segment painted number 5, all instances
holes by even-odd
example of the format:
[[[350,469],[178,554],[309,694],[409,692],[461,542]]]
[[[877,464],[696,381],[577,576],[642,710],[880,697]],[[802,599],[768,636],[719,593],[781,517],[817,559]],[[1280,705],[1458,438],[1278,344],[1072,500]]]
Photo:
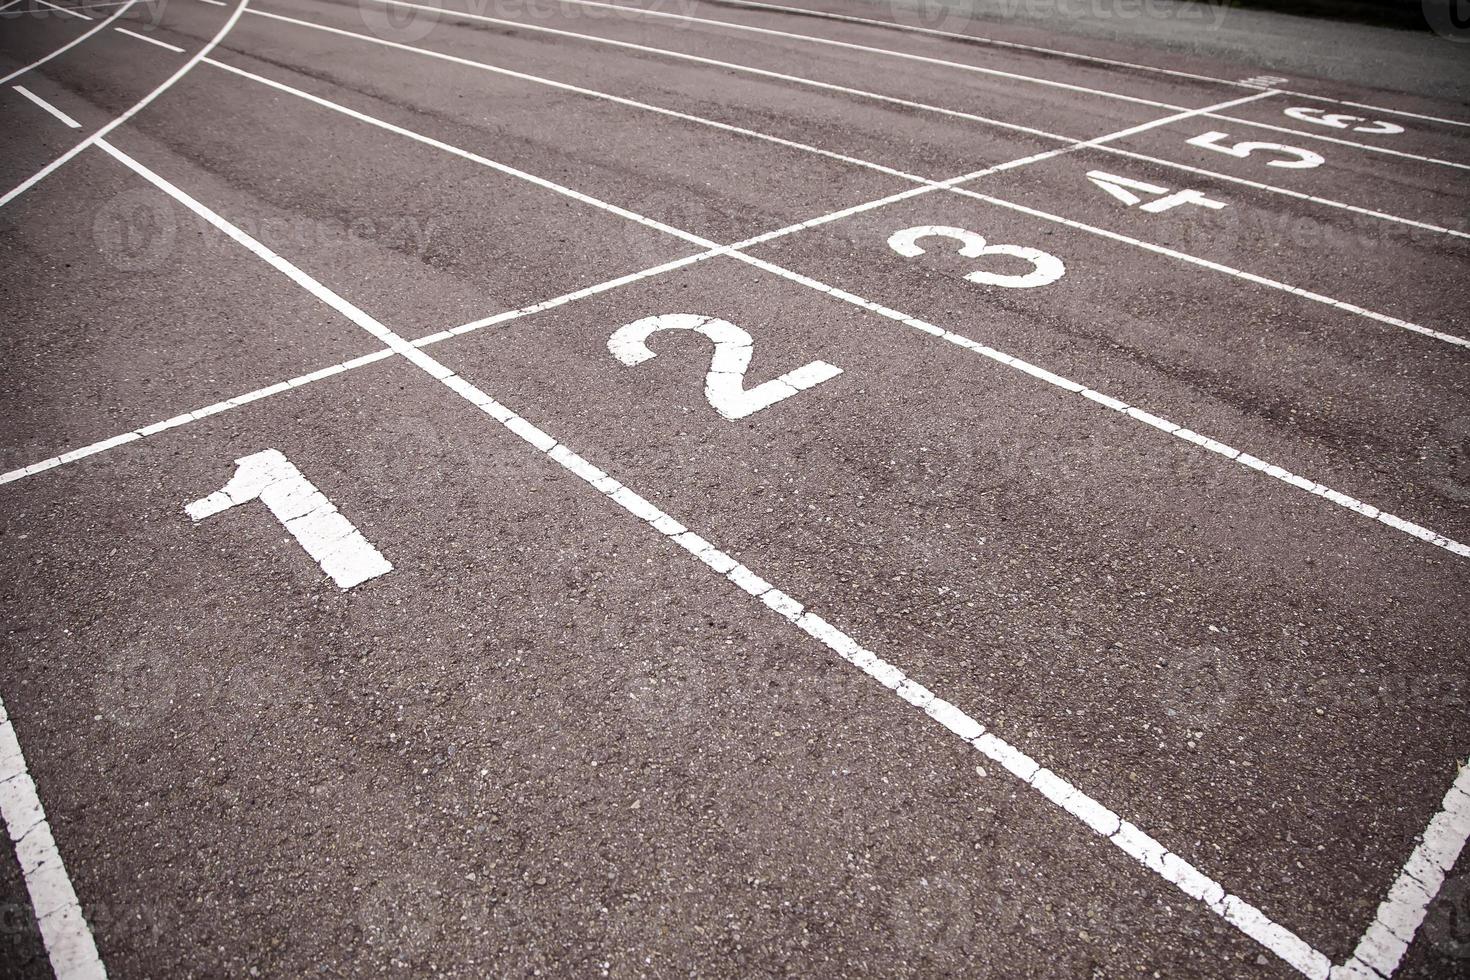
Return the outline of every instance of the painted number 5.
[[[1060,279],[1065,274],[1065,266],[1059,258],[1033,247],[1004,244],[988,245],[983,237],[971,231],[948,226],[918,226],[894,232],[887,241],[895,252],[906,257],[915,257],[925,254],[925,250],[917,244],[919,240],[929,237],[949,238],[961,243],[958,254],[966,258],[979,258],[990,255],[1008,256],[1028,262],[1034,268],[1025,274],[1007,274],[978,269],[965,275],[965,279],[978,284],[1014,288],[1033,288],[1048,285]]]
[[[706,380],[705,394],[710,404],[726,419],[735,420],[747,417],[791,396],[840,375],[842,370],[819,359],[750,389],[744,388],[744,377],[752,356],[753,342],[749,333],[728,321],[696,314],[675,313],[648,317],[623,326],[613,333],[608,342],[608,350],[622,363],[632,367],[652,359],[657,355],[646,343],[653,333],[668,330],[688,330],[704,336],[714,344],[714,352]]]
[[[1300,148],[1272,142],[1246,141],[1230,145],[1219,142],[1230,137],[1225,132],[1211,131],[1185,141],[1192,145],[1240,158],[1247,158],[1257,151],[1263,151],[1279,154],[1287,158],[1268,160],[1267,165],[1272,167],[1304,169],[1317,167],[1324,163],[1324,158],[1315,152]]]

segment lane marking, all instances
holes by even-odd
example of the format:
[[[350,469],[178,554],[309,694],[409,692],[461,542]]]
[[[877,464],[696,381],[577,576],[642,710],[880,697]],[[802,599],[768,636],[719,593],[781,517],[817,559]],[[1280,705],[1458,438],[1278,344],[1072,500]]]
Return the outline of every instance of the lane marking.
[[[164,48],[176,53],[184,54],[184,49],[174,45],[122,27],[118,27],[114,29],[121,33],[142,41]]]
[[[1470,835],[1470,763],[1461,766],[1438,811],[1430,821],[1413,852],[1377,910],[1373,921],[1346,963],[1333,971],[1332,977],[1372,979],[1391,977],[1397,969],[1424,920],[1429,906],[1441,889],[1446,874],[1453,868]]]
[[[236,459],[237,471],[222,489],[184,506],[185,512],[196,524],[224,510],[259,499],[343,592],[389,572],[394,568],[345,516],[278,450],[269,449]]]
[[[1275,132],[1289,134],[1395,157],[1463,170],[1470,170],[1470,164],[1462,163],[1372,144],[1332,136],[1325,133],[1281,126],[1253,120],[1221,114],[1207,113],[1205,117],[1264,129]],[[1280,90],[1276,90],[1277,94],[1282,94]]]
[[[52,970],[58,980],[105,980],[107,974],[97,951],[93,935],[66,869],[3,701],[0,699],[0,814],[15,848],[15,852]]]
[[[1331,965],[1326,956],[1172,852],[1130,822],[1122,819],[1065,779],[1038,764],[951,703],[944,701],[785,593],[638,494],[400,336],[153,171],[102,139],[98,146],[317,298],[485,413],[550,460],[576,476],[683,549],[777,615],[820,642],[1017,777],[1101,837],[1309,977],[1326,978]]]
[[[19,3],[23,0],[7,0],[9,1],[0,5],[0,13]]]
[[[1098,227],[979,193],[966,187],[950,188],[953,192],[1040,219],[1135,247],[1309,300],[1348,313],[1425,336],[1462,348],[1470,348],[1470,339],[1447,333],[1396,317],[1380,313],[1276,280]]]
[[[1470,121],[1457,120],[1376,105],[1338,99],[1325,96],[1283,89],[1281,93],[1293,97],[1310,99],[1378,112],[1382,112],[1439,123],[1470,128]]]
[[[5,206],[84,150],[98,141],[131,118],[165,92],[209,54],[234,26],[248,6],[249,0],[240,1],[218,31],[203,46],[169,77],[121,114],[79,142],[21,183],[0,197],[0,209]],[[129,5],[122,8],[92,31],[98,30],[128,9],[135,0],[130,0]]]
[[[1150,72],[1193,80],[1242,87],[1244,83],[1211,76],[1089,55],[1068,51],[969,34],[816,10],[802,7],[756,2],[752,0],[719,0],[720,4],[795,13],[826,19],[864,24],[981,44],[1058,56],[1110,66]]]
[[[1160,109],[1181,110],[1188,107],[1048,79],[866,45],[809,35],[636,7],[591,0],[561,0],[567,4],[632,12],[638,15],[697,23],[825,45],[953,68],[1087,94]],[[1470,164],[1463,164],[1386,148],[1233,117],[1217,116],[1237,123],[1308,136],[1362,149],[1462,169],[1470,169]],[[434,10],[452,17],[465,15],[402,0],[372,0],[380,3]]]
[[[989,117],[807,78],[645,45],[476,14],[456,13],[455,16],[654,54],[763,77],[951,117],[1070,144],[1079,139]],[[248,13],[296,25],[488,70],[687,120],[810,151],[918,181],[927,179],[836,153],[684,113],[476,61],[252,8]],[[1100,150],[1273,193],[1457,237],[1470,238],[1470,234],[1435,225],[1193,166],[1108,145],[1099,145]]]
[[[68,115],[22,86],[16,84],[13,89],[32,102],[49,113],[65,125],[71,128],[80,128],[80,124]]]
[[[560,0],[574,5],[616,10],[638,15],[712,25],[718,27],[819,44],[963,70],[1014,81],[1019,81],[1161,109],[1179,111],[1188,107],[1105,91],[1068,83],[936,58],[815,36],[647,9],[588,0]],[[438,7],[431,7],[406,0],[370,0],[379,3],[429,10],[448,17],[474,16]]]
[[[744,381],[753,352],[753,339],[747,331],[726,320],[698,314],[672,313],[646,317],[618,328],[610,337],[607,345],[609,352],[624,365],[637,366],[658,356],[647,344],[652,333],[669,330],[688,330],[702,335],[713,344],[714,350],[706,380],[705,395],[711,406],[726,420],[741,420],[842,374],[843,370],[821,360],[813,361],[752,388],[745,388]]]
[[[105,28],[140,0],[128,0],[121,7],[108,17],[82,34],[38,59],[0,78],[1,85],[51,60],[83,42]]]
[[[73,9],[55,4],[49,0],[35,0],[35,2],[44,6],[78,18],[90,21],[96,19],[90,16]]]
[[[1131,407],[1122,401],[1094,392],[1090,399],[1144,423],[1174,434],[1180,438],[1329,501],[1348,510],[1463,557],[1470,556],[1470,548],[1454,540],[1415,523],[1402,519],[1348,495],[1232,448],[1219,441],[1195,433],[1173,423],[1163,423],[1153,414]],[[938,183],[931,182],[876,201],[856,205],[763,234],[729,246],[720,246],[684,232],[671,232],[710,249],[710,254],[726,254],[752,264],[761,262],[745,254],[744,249],[843,217],[950,186],[983,174],[1021,166],[1110,139],[1119,138],[1150,126],[1166,124],[1176,119],[1178,115],[1170,116],[1065,148],[1058,148]],[[511,170],[480,156],[376,118],[284,84],[211,60],[211,63],[240,75],[375,126],[435,147],[504,172]],[[982,354],[990,349],[926,323],[918,328],[927,333],[933,333],[961,346],[979,346]],[[533,178],[538,185],[596,206],[604,206],[590,198],[548,180]],[[994,351],[1004,363],[1015,362],[1025,372],[1043,380],[1057,379],[1057,375]],[[855,296],[799,277],[794,280],[845,299]],[[1085,387],[1067,380],[1063,387],[1081,393]],[[968,196],[976,196],[983,200],[991,200],[966,189],[958,189]],[[902,314],[895,314],[903,323],[911,321]],[[648,221],[641,216],[628,214],[635,220]],[[919,325],[922,321],[913,320],[910,325]],[[858,306],[868,302],[860,299]],[[874,312],[888,309],[878,307]],[[780,267],[771,266],[768,272]]]

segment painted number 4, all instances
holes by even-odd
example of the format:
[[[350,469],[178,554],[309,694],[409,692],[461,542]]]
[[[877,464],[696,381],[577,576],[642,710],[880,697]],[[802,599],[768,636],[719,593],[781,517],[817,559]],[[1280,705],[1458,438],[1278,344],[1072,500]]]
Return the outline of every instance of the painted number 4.
[[[1162,195],[1141,205],[1139,210],[1150,213],[1159,213],[1184,204],[1191,204],[1217,210],[1226,207],[1225,203],[1207,198],[1202,191],[1185,189],[1169,193],[1169,188],[1099,171],[1092,171],[1087,174],[1089,180],[1111,196],[1129,206],[1137,205],[1144,200],[1137,192],[1150,195]]]

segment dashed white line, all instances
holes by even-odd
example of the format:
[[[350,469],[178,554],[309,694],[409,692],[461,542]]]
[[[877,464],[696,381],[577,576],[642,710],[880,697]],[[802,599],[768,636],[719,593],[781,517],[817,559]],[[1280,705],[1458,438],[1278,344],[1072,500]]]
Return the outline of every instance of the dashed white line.
[[[92,17],[75,10],[50,2],[50,0],[35,0],[35,2],[45,7],[56,10],[74,17],[90,21],[96,19]]]
[[[13,89],[27,99],[49,113],[65,125],[71,128],[80,128],[80,124],[68,115],[22,86],[16,84]]]
[[[779,589],[644,498],[400,336],[183,191],[104,140],[98,146],[307,291],[472,404],[568,472],[575,475],[782,618],[815,639],[1027,784],[1074,818],[1187,895],[1202,904],[1308,977],[1326,978],[1331,963],[1322,953],[1202,872],[1056,774],[1039,765],[956,706],[938,697]]]
[[[1,85],[53,59],[85,41],[106,27],[133,6],[139,0],[128,0],[122,6],[108,17],[69,42],[55,49],[38,59],[9,73],[0,78]]]
[[[0,208],[5,206],[81,152],[124,123],[170,88],[204,58],[232,29],[248,6],[249,0],[241,0],[223,25],[204,45],[177,70],[141,99],[111,121],[82,140],[17,186],[0,197]],[[114,14],[114,19],[129,8],[124,7]],[[104,20],[94,31],[106,25]]]
[[[932,113],[1069,144],[1081,139],[967,112],[807,78],[646,45],[477,14],[456,12],[454,16],[571,38],[725,69]],[[312,29],[510,75],[625,104],[783,144],[918,181],[927,179],[838,153],[694,116],[551,80],[436,51],[256,9],[250,9],[251,14]],[[1470,235],[1431,224],[1193,166],[1108,145],[1098,145],[1098,150],[1218,179],[1383,220],[1464,238]]]
[[[118,27],[114,29],[121,33],[142,41],[161,47],[176,53],[184,54],[184,49],[174,45],[122,27]]]
[[[16,855],[51,967],[58,980],[105,980],[107,974],[95,947],[95,942],[57,846],[2,699],[0,703],[0,811]]]

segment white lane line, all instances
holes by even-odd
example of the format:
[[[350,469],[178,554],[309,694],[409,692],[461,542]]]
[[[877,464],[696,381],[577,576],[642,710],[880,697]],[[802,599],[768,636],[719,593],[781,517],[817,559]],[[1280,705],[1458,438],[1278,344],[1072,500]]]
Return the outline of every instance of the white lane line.
[[[164,48],[176,53],[184,54],[184,49],[174,45],[122,27],[118,27],[114,29],[121,33],[142,41]]]
[[[1429,906],[1441,889],[1446,874],[1453,868],[1470,835],[1470,763],[1462,766],[1444,798],[1440,809],[1430,821],[1413,852],[1376,912],[1374,921],[1365,932],[1350,959],[1331,973],[1333,977],[1375,980],[1392,976],[1423,922]]]
[[[0,13],[19,3],[23,0],[7,0],[9,1],[0,5]]]
[[[872,202],[856,205],[723,247],[672,228],[669,233],[749,263],[895,319],[1000,361],[1074,393],[1083,394],[1088,388],[957,335],[776,266],[748,256],[743,250],[777,238],[860,212],[941,189],[975,178],[976,174],[966,174],[945,182],[931,182]],[[1095,391],[1085,397],[1146,424],[1329,501],[1348,510],[1463,557],[1470,557],[1470,549],[1464,544],[1268,462]],[[211,60],[212,64],[369,124],[446,151],[504,173],[520,173],[491,160],[292,87]],[[1065,148],[1058,148],[976,172],[982,174],[1018,167],[1076,149],[1128,135],[1151,126],[1168,124],[1178,116],[1170,116]],[[539,186],[609,210],[615,208],[555,183],[527,175]],[[1335,301],[1280,284],[1275,284],[1291,293],[1337,305]],[[642,222],[650,220],[618,208],[612,211]],[[994,199],[962,189],[967,195],[994,203]],[[1276,281],[1242,274],[1245,278],[1270,284]],[[1185,114],[1207,111],[1202,110],[1185,110]],[[1135,241],[1119,235],[1120,241]]]
[[[532,24],[458,12],[455,16],[557,35],[693,62],[909,108],[1070,144],[1081,139],[961,111],[811,79],[659,48]],[[706,119],[550,80],[439,52],[256,9],[247,12],[286,23],[434,57],[560,87],[594,97],[604,98],[770,141],[806,150],[917,181],[926,180],[882,165]],[[1097,146],[1102,151],[1242,185],[1388,221],[1463,238],[1470,238],[1466,233],[1275,186],[1107,145]]]
[[[1188,107],[1027,75],[872,46],[863,45],[810,35],[753,26],[594,0],[560,0],[568,4],[630,12],[636,15],[702,24],[830,46],[931,64],[1067,90],[1160,109],[1181,110]],[[1286,128],[1234,117],[1216,117],[1237,123],[1333,142],[1367,151],[1387,154],[1455,168],[1470,169],[1470,165],[1394,150],[1390,148],[1334,138],[1310,131]],[[381,3],[435,10],[450,17],[464,15],[401,0],[371,0]]]
[[[793,13],[825,19],[871,25],[891,29],[1061,57],[1093,63],[1236,87],[1247,87],[1240,81],[1095,56],[1057,49],[1002,40],[978,35],[948,31],[875,19],[816,10],[808,8],[742,0],[720,0],[721,4],[743,7]]]
[[[968,64],[814,36],[629,6],[598,2],[594,0],[560,0],[568,4],[616,10],[643,16],[672,19],[825,45],[958,69],[1014,81],[1019,81],[1167,110],[1181,110],[1189,107],[1094,89],[1088,87]],[[461,12],[400,0],[370,0],[375,2],[434,11],[448,18],[467,16]]]
[[[1282,89],[1281,94],[1296,98],[1302,98],[1373,111],[1381,113],[1387,113],[1439,123],[1470,128],[1470,121],[1463,121],[1375,105]]]
[[[1134,825],[1122,819],[1063,778],[1041,766],[962,711],[909,678],[720,549],[433,358],[183,191],[104,140],[98,146],[301,287],[468,401],[558,465],[572,473],[784,619],[828,647],[1034,789],[1071,816],[1256,941],[1307,977],[1326,978],[1331,963],[1323,954],[1172,852]]]
[[[128,0],[120,8],[111,15],[82,34],[38,59],[24,66],[19,68],[0,78],[0,84],[5,83],[49,61],[62,54],[91,37],[106,27],[133,6],[139,0]]]
[[[47,0],[35,0],[35,2],[44,6],[78,18],[90,21],[96,19],[76,10],[58,5]]]
[[[106,972],[95,946],[94,939],[62,859],[3,701],[0,699],[0,812],[12,842],[51,967],[57,980],[105,980]]]
[[[1105,229],[986,195],[963,187],[951,189],[956,193],[1047,221],[1122,243],[1263,286],[1288,293],[1348,313],[1435,339],[1462,348],[1470,348],[1470,339],[1447,333],[1396,317],[1371,310],[1282,282]]]
[[[1470,170],[1470,164],[1462,163],[1394,149],[1390,147],[1364,143],[1332,136],[1318,132],[1296,129],[1243,118],[1211,113],[1204,115],[1208,118],[1250,126],[1274,132],[1313,139],[1385,155],[1457,169]]]
[[[202,0],[202,2],[212,5],[221,6],[227,6],[228,4],[222,0]]]
[[[217,32],[192,56],[177,70],[140,100],[109,122],[82,140],[17,186],[0,197],[0,208],[5,206],[81,152],[127,121],[170,88],[213,50],[234,26],[247,8],[249,0],[239,0],[238,4]],[[128,8],[124,6],[113,17],[118,16]]]
[[[259,499],[319,566],[344,591],[392,571],[393,566],[339,510],[279,450],[269,449],[236,459],[237,470],[222,489],[184,506],[185,512],[196,524],[228,509]]]
[[[80,128],[80,124],[68,115],[22,86],[16,84],[13,89],[32,102],[49,113],[65,125],[71,128]]]

